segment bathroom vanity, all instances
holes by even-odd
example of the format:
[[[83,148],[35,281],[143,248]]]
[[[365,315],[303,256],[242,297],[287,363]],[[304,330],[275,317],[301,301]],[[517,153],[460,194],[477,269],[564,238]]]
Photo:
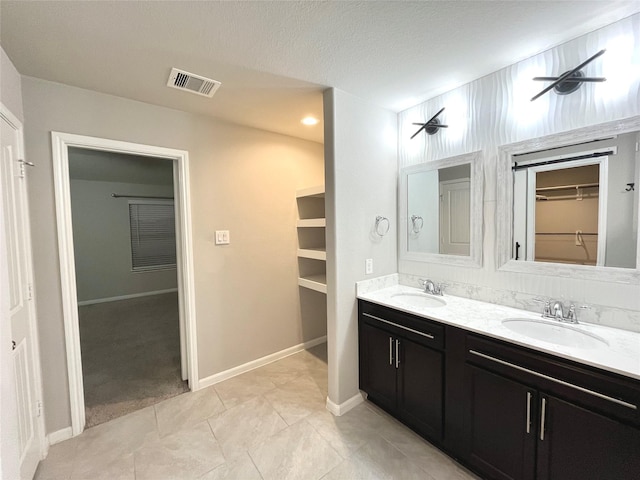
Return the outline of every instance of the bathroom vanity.
[[[414,288],[398,285],[358,295],[360,388],[375,403],[484,478],[493,479],[640,479],[640,334],[595,325],[557,326],[559,344],[528,336],[531,332],[517,333],[506,321],[519,321],[546,329],[553,336],[555,325],[542,321],[538,314],[453,296],[434,297]],[[573,329],[565,340],[562,335],[565,328]],[[583,334],[593,341],[580,344]]]

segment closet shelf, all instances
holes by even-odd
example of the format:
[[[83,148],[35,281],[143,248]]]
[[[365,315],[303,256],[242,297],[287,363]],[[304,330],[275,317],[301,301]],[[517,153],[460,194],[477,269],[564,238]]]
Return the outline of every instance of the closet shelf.
[[[592,188],[599,187],[599,183],[585,183],[581,184],[574,184],[564,185],[545,187],[540,187],[536,188],[536,192],[551,191],[564,190],[571,189],[588,188]]]
[[[299,286],[313,290],[323,293],[327,294],[326,274],[320,274],[316,275],[311,275],[304,277],[299,277],[298,282]]]
[[[324,218],[313,218],[311,219],[302,219],[298,220],[297,225],[297,227],[303,228],[326,227],[326,219]]]

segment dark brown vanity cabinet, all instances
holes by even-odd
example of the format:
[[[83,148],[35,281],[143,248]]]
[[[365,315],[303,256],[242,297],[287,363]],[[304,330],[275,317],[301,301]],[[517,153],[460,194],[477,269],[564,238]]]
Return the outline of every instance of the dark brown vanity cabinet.
[[[442,349],[444,342],[444,330],[442,326],[423,319],[369,304],[360,303],[359,328],[360,389],[367,393],[369,399],[397,417],[425,436],[435,441],[441,440],[443,425],[443,378],[444,356]]]
[[[472,468],[490,479],[567,480],[640,479],[640,430],[638,426],[638,391],[633,382],[546,358],[469,334],[467,342],[468,350],[465,368],[465,382],[468,404],[465,412],[464,429],[467,445],[464,457]]]
[[[369,398],[485,479],[500,480],[640,480],[640,381],[457,328],[360,300],[359,307],[360,388],[368,394]]]

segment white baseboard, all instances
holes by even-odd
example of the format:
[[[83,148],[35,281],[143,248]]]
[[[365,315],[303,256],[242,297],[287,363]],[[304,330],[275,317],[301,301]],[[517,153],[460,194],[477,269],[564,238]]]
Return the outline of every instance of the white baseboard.
[[[49,445],[53,445],[69,439],[73,437],[72,431],[72,427],[67,427],[60,430],[50,433],[47,438]]]
[[[364,401],[364,396],[360,393],[358,393],[352,397],[341,404],[337,404],[332,401],[327,397],[326,402],[326,408],[335,416],[341,416],[345,414],[352,409]]]
[[[221,382],[228,379],[255,369],[276,361],[299,352],[313,347],[326,342],[328,337],[323,336],[294,346],[252,361],[216,374],[203,378],[199,380],[197,389],[205,388]]]
[[[129,299],[163,294],[168,293],[176,292],[179,290],[176,288],[161,290],[131,294],[112,297],[96,299],[80,301],[78,302],[78,306],[82,306],[110,302]]]

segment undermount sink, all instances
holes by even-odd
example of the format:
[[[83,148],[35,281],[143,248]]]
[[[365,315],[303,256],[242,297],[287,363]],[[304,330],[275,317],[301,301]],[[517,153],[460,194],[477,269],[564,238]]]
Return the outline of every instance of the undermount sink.
[[[392,295],[391,298],[403,304],[416,308],[426,308],[441,307],[446,305],[447,302],[437,297],[422,293],[398,293]]]
[[[511,318],[501,321],[505,327],[514,332],[531,338],[558,345],[584,349],[590,349],[608,346],[608,342],[604,339],[596,335],[580,330],[574,326],[563,324],[554,320],[549,321],[521,318]]]

